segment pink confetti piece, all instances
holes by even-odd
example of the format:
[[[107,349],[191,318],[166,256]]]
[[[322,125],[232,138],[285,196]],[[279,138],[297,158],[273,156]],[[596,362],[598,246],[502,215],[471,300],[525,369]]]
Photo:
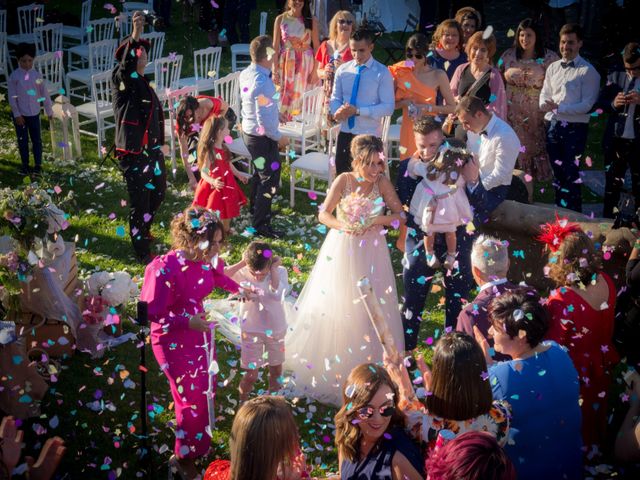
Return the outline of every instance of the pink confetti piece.
[[[229,145],[233,143],[233,139],[230,135],[226,135],[224,138],[224,142]]]

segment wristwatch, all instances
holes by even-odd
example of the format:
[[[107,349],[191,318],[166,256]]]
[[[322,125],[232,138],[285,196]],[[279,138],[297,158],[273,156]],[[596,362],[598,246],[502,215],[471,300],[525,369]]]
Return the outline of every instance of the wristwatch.
[[[357,107],[356,106],[356,111],[355,115],[358,116],[360,116],[360,109]]]

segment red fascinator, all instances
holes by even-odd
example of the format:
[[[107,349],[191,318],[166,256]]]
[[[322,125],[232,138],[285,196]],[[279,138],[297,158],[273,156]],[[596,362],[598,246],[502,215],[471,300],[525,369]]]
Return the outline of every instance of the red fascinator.
[[[569,223],[567,218],[560,219],[556,212],[556,221],[552,223],[547,223],[541,226],[541,234],[535,239],[547,245],[552,252],[556,252],[559,248],[565,238],[570,234],[576,232],[581,231],[580,225],[576,223]]]

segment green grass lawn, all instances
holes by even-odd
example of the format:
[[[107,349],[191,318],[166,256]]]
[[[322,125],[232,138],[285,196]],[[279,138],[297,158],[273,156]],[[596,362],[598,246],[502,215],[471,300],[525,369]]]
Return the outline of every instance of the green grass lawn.
[[[30,450],[39,449],[43,438],[57,434],[66,440],[68,450],[60,470],[71,478],[138,478],[142,468],[139,458],[141,449],[139,398],[139,345],[128,343],[109,351],[101,359],[95,360],[81,353],[61,361],[58,379],[51,387],[43,403],[41,417],[25,422],[26,442]],[[118,227],[126,227],[128,210],[121,202],[128,197],[119,172],[111,162],[99,167],[95,140],[83,138],[84,159],[71,165],[64,165],[49,156],[44,162],[46,186],[74,192],[76,206],[68,211],[71,227],[63,233],[66,240],[75,240],[81,277],[85,278],[96,270],[127,271],[141,280],[144,268],[135,262],[129,239],[118,235]],[[297,193],[295,211],[288,206],[288,167],[283,164],[283,185],[275,201],[275,227],[292,233],[287,239],[273,242],[275,252],[283,258],[295,290],[299,292],[312,268],[324,235],[318,232],[315,214],[318,204],[303,193]],[[171,422],[173,418],[172,401],[167,383],[147,345],[147,395],[152,469],[160,477],[165,474],[167,461],[172,452],[174,438]],[[337,470],[333,439],[333,409],[300,398],[292,404],[308,459],[316,465],[318,473]],[[217,421],[211,457],[203,460],[203,465],[214,458],[228,455],[228,436],[237,404],[237,386],[240,378],[238,353],[233,345],[219,337],[217,344],[220,371],[216,403]],[[192,196],[187,187],[185,173],[179,170],[175,181],[170,175],[167,196],[153,227],[159,253],[168,250],[170,241],[168,226],[172,216],[191,203]],[[174,25],[167,33],[165,53],[175,51],[184,55],[183,75],[189,75],[192,68],[192,50],[206,46],[206,37],[194,23],[181,23],[181,8],[174,6]],[[23,181],[16,175],[19,165],[14,131],[10,119],[8,105],[5,100],[0,109],[0,185],[19,188]],[[421,340],[437,335],[443,324],[443,288],[429,297],[427,320],[422,323]],[[225,257],[228,262],[237,261],[250,238],[235,234],[229,241]],[[78,12],[80,2],[50,1],[47,7]],[[536,199],[549,202],[550,186],[537,185]],[[239,233],[250,224],[246,210],[233,225]],[[589,148],[593,152],[599,151],[598,129],[592,129]],[[267,2],[262,0],[252,15],[252,32],[257,31],[257,17]],[[229,72],[230,56],[225,48],[220,75]],[[109,14],[98,1],[94,6],[93,19]],[[399,251],[392,247],[392,259],[396,272],[401,271]],[[45,150],[50,151],[46,120],[42,120]],[[269,26],[277,14],[269,1]],[[127,318],[124,331],[134,331],[137,327]],[[591,153],[595,164],[601,165],[600,154]],[[391,246],[395,243],[395,232],[387,237]],[[397,275],[398,291],[402,293],[401,277]],[[430,350],[423,343],[426,355],[430,357]],[[261,382],[256,390],[266,387]]]

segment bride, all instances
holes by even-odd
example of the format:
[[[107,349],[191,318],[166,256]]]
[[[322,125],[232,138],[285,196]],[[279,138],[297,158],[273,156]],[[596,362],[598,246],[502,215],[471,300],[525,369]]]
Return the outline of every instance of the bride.
[[[358,280],[366,274],[370,281],[398,350],[404,350],[403,332],[394,277],[385,235],[387,227],[397,228],[402,220],[402,206],[390,181],[384,174],[385,167],[382,142],[374,136],[358,135],[353,140],[351,146],[353,172],[343,173],[335,179],[319,214],[319,221],[331,229],[322,246],[312,271],[296,303],[288,308],[287,317],[289,328],[285,343],[285,371],[290,372],[289,386],[296,393],[338,405],[342,403],[341,388],[352,368],[362,363],[382,361],[383,354],[382,347],[363,304],[357,286]],[[385,207],[392,213],[385,216]]]

